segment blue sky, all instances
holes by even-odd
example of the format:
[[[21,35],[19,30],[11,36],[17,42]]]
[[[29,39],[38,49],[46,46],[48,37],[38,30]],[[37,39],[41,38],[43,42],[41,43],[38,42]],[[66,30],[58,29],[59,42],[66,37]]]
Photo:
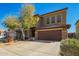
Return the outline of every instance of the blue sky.
[[[65,3],[36,3],[38,4],[33,4],[35,8],[35,14],[43,14],[57,10],[62,9],[68,7],[67,15],[67,19],[65,20],[67,20],[67,24],[71,24],[71,28],[67,31],[70,32],[75,32],[75,24],[76,22],[79,18],[79,3],[69,3],[71,4]],[[4,24],[2,24],[4,19],[3,19],[6,15],[10,14],[8,15],[16,15],[17,17],[21,14],[18,12],[20,12],[22,4],[19,3],[15,4],[9,3],[8,5],[7,3],[1,4],[0,2],[0,29],[7,29],[2,25]]]

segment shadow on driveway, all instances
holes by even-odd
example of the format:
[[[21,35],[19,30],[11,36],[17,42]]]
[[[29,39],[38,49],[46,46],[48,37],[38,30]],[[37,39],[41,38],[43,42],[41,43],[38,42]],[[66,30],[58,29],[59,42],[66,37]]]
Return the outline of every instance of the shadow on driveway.
[[[45,40],[35,40],[31,42],[35,42],[46,43],[53,43],[51,42],[55,43],[53,42],[59,42],[61,41],[57,41]]]

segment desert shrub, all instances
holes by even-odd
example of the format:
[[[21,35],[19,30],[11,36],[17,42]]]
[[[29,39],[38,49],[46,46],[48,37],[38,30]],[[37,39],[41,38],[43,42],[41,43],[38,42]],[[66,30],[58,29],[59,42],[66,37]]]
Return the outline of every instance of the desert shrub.
[[[60,44],[60,54],[66,56],[79,56],[79,40],[75,39],[65,39],[67,40],[62,40]]]

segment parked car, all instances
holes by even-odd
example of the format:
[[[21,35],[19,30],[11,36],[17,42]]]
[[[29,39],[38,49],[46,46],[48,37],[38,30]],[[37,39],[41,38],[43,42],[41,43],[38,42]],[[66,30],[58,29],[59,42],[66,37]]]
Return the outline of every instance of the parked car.
[[[0,41],[3,41],[1,42],[5,41],[6,37],[5,32],[2,32],[0,35]]]
[[[0,40],[4,40],[6,37],[7,36],[1,35],[0,38]]]

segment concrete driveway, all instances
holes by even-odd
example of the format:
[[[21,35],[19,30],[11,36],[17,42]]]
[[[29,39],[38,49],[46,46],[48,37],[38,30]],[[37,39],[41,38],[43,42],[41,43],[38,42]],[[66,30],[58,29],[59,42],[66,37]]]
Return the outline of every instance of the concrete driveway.
[[[0,43],[0,56],[57,56],[59,54],[59,50],[60,42],[46,41],[20,41],[16,42],[11,45],[2,44],[2,46]]]

